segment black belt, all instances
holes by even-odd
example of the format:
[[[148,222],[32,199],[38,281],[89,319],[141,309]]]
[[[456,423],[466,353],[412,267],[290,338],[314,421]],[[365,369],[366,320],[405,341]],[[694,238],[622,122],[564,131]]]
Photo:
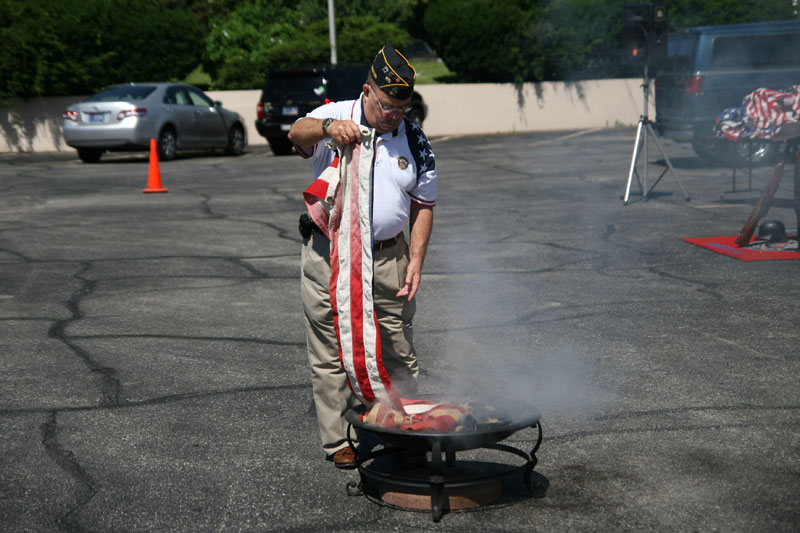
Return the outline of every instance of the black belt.
[[[373,250],[378,251],[389,248],[397,244],[398,240],[397,236],[390,239],[379,241],[374,242]]]
[[[313,231],[324,235],[324,233],[311,219],[307,214],[302,214],[300,217],[299,226],[300,232],[304,239],[308,239]],[[374,251],[378,251],[389,248],[396,245],[398,241],[398,236],[388,239],[380,241],[375,241],[373,247]]]

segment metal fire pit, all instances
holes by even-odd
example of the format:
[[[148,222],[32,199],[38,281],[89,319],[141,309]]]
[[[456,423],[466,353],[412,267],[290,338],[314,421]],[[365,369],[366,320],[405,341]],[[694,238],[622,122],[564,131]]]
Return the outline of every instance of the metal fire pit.
[[[532,482],[533,470],[538,461],[536,453],[541,444],[543,436],[539,412],[534,410],[499,424],[454,432],[417,431],[384,428],[363,422],[355,411],[350,411],[344,416],[349,424],[347,434],[349,446],[355,451],[351,428],[375,436],[383,447],[360,454],[356,451],[356,464],[361,480],[358,484],[353,483],[348,486],[350,494],[368,494],[368,488],[389,485],[402,488],[412,494],[422,494],[430,497],[430,508],[434,522],[439,522],[447,509],[448,496],[459,491],[480,490],[488,484],[499,484],[503,478],[521,474],[526,489],[532,497],[544,497],[548,484],[545,477],[538,475],[536,482]],[[493,471],[476,473],[468,472],[456,462],[456,453],[475,449],[488,449],[510,454],[523,461],[520,465],[490,463],[497,467]],[[413,475],[411,470],[388,471],[378,458],[392,454],[396,457],[405,453],[424,453],[431,452],[430,462],[425,458],[424,475]],[[500,442],[516,432],[526,428],[536,429],[537,435],[534,447],[530,453]],[[474,507],[485,505],[478,503]]]

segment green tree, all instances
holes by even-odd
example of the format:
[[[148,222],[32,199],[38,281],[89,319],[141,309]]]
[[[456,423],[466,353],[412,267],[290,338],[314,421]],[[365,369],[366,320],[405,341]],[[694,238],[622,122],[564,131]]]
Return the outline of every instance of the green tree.
[[[299,64],[326,63],[330,58],[330,49],[327,10],[323,11],[326,17],[310,21],[304,19],[321,12],[309,8],[294,10],[275,0],[251,0],[240,4],[233,10],[212,20],[211,29],[206,39],[206,58],[203,67],[214,79],[216,89],[246,89],[260,87],[268,70]],[[377,16],[341,16],[337,14],[336,20],[337,42],[337,58],[339,62],[369,62],[385,42],[391,42],[400,49],[410,41],[410,34],[391,23],[381,21]]]
[[[254,76],[251,72],[263,56],[269,53],[271,49],[289,41],[297,31],[297,13],[283,6],[280,2],[267,0],[253,0],[240,3],[233,11],[211,18],[210,30],[205,39],[205,55],[203,66],[221,88],[252,88]]]
[[[411,39],[407,32],[390,23],[380,22],[378,18],[373,16],[358,16],[336,18],[337,46],[337,60],[343,63],[366,63],[371,61],[386,42],[390,42],[399,49],[403,49]],[[307,26],[284,45],[275,49],[269,63],[262,68],[283,67],[298,63],[328,62],[330,58],[330,45],[327,20],[319,20]]]
[[[533,26],[542,9],[539,2],[520,0],[436,0],[430,2],[425,13],[423,23],[432,45],[451,71],[457,72],[467,81],[479,81],[498,82],[521,81],[541,76],[545,71],[543,56],[539,51],[533,32]]]
[[[389,22],[403,28],[412,24],[414,17],[414,8],[421,0],[351,0],[335,2],[335,18],[370,16],[377,18],[380,22]],[[300,0],[297,4],[297,11],[301,21],[305,24],[328,19],[328,0]]]
[[[490,82],[556,80],[638,74],[619,64],[619,40],[622,23],[622,4],[627,3],[645,3],[626,0],[466,0],[422,0],[414,5],[417,14],[423,12],[423,25],[429,41],[460,80]],[[672,31],[692,26],[725,24],[798,18],[791,0],[668,0],[668,24]]]
[[[621,2],[617,0],[557,0],[548,3],[532,26],[534,37],[543,56],[540,61],[540,68],[533,72],[534,80],[555,80],[594,77],[610,77],[616,73],[618,52],[617,34],[621,25]]]
[[[240,0],[158,0],[168,7],[169,9],[181,11],[191,14],[199,24],[204,36],[209,32],[211,19],[218,16],[223,16],[233,10],[240,2]]]
[[[792,5],[792,0],[669,0],[668,5],[668,18],[670,30],[673,31],[694,26],[730,24],[765,21],[797,19],[797,7]]]
[[[0,40],[3,44],[0,54],[0,97],[28,97],[32,96],[82,94],[92,92],[107,84],[146,80],[181,79],[197,65],[203,37],[196,20],[186,13],[168,9],[163,3],[146,0],[63,0],[56,2],[45,0],[3,0],[0,4]],[[135,14],[135,23],[131,22],[131,14]]]

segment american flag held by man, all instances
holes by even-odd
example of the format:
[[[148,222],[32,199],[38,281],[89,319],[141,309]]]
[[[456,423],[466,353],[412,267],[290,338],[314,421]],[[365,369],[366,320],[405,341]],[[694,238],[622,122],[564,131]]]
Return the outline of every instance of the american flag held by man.
[[[375,56],[359,99],[330,103],[316,109],[294,124],[289,135],[301,157],[312,158],[316,180],[305,192],[308,213],[301,222],[303,237],[301,286],[315,405],[325,452],[338,468],[354,466],[353,451],[347,446],[345,413],[360,402],[368,407],[381,402],[403,411],[402,398],[415,395],[418,364],[412,341],[412,325],[422,266],[430,234],[437,195],[437,178],[435,158],[423,131],[404,117],[409,108],[416,74],[404,56],[387,43]],[[410,238],[407,244],[403,229],[408,225]]]

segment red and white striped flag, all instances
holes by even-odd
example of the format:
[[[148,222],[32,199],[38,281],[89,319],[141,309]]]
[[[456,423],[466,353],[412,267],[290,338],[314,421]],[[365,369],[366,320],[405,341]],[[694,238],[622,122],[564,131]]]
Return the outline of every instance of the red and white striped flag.
[[[386,403],[399,410],[403,410],[398,393],[393,386],[382,361],[379,328],[373,300],[373,245],[371,215],[375,131],[362,128],[362,143],[337,148],[338,155],[334,162],[304,193],[310,212],[315,220],[327,220],[327,233],[331,240],[330,264],[331,268],[330,295],[334,324],[337,333],[340,358],[351,388],[359,400],[369,407],[376,403]]]

